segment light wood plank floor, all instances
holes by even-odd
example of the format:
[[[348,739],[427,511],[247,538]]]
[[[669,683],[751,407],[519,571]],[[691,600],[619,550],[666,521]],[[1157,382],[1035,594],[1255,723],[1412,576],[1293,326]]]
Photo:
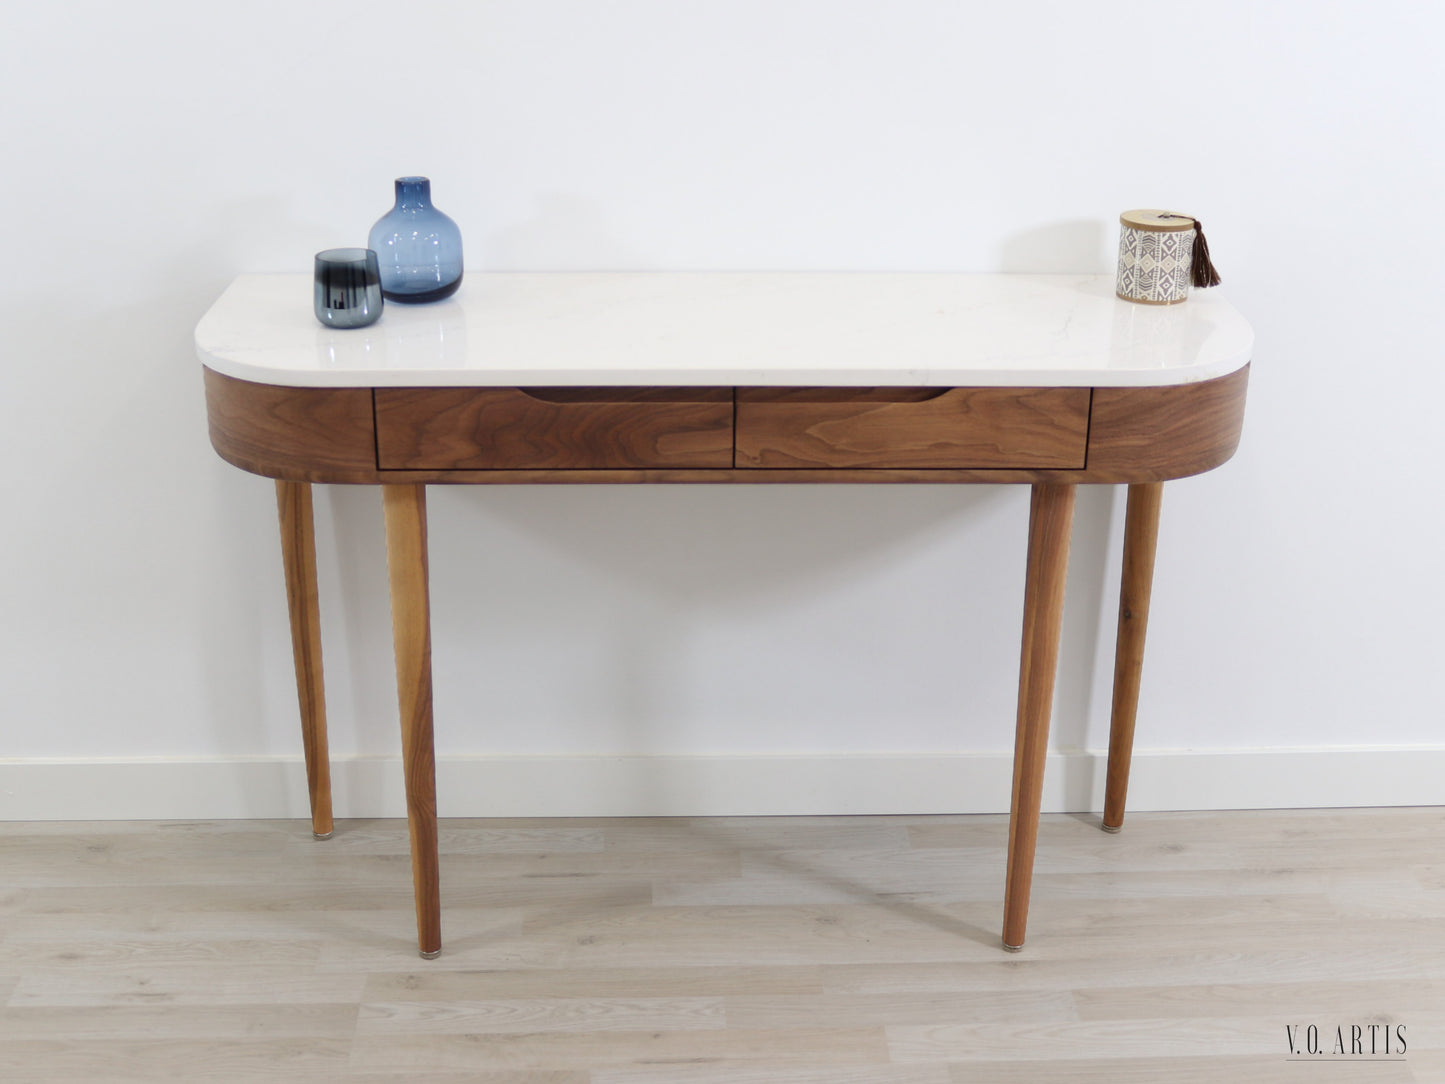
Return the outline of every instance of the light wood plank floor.
[[[341,821],[332,841],[314,842],[305,822],[0,824],[0,1081],[229,1080],[516,1084],[1114,1084],[1157,1082],[1436,1084],[1445,1080],[1445,808],[1131,815],[1121,836],[1101,834],[1095,817],[1046,816],[1041,832],[1028,946],[1016,956],[999,949],[1006,819],[998,816],[442,822],[444,956],[428,963],[415,955],[406,825],[399,821]],[[1311,1033],[1324,1053],[1303,1055]]]

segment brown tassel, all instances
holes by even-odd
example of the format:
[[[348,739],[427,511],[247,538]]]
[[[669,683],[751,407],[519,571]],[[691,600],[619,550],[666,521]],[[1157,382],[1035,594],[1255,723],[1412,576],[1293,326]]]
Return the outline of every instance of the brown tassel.
[[[1221,278],[1211,261],[1208,245],[1200,221],[1195,219],[1195,236],[1192,255],[1191,272],[1191,284],[1198,289],[1220,285]]]

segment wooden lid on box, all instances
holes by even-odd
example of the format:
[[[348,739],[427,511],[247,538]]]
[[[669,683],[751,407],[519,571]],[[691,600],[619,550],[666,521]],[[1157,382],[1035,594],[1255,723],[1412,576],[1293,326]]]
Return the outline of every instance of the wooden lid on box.
[[[1128,228],[1153,232],[1177,232],[1194,229],[1197,223],[1193,217],[1174,212],[1149,209],[1124,211],[1120,216],[1120,223]]]

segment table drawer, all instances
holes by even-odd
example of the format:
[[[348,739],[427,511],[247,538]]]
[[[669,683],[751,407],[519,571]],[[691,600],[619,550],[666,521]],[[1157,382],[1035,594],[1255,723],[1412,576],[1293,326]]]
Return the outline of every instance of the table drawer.
[[[737,393],[736,466],[752,468],[828,468],[1079,469],[1085,466],[1090,388],[803,388],[740,388]]]
[[[732,461],[733,389],[724,387],[685,388],[571,387],[567,388],[429,388],[377,389],[375,393],[378,463],[380,469],[590,469],[731,467]]]

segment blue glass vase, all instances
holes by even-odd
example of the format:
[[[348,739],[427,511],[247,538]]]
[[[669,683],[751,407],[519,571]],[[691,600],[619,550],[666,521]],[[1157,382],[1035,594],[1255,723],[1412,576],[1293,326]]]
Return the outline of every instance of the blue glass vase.
[[[441,300],[455,294],[463,277],[461,233],[455,222],[432,205],[429,179],[425,177],[403,177],[395,180],[395,206],[371,228],[368,247],[378,254],[382,290],[386,300],[405,303],[423,303]]]

